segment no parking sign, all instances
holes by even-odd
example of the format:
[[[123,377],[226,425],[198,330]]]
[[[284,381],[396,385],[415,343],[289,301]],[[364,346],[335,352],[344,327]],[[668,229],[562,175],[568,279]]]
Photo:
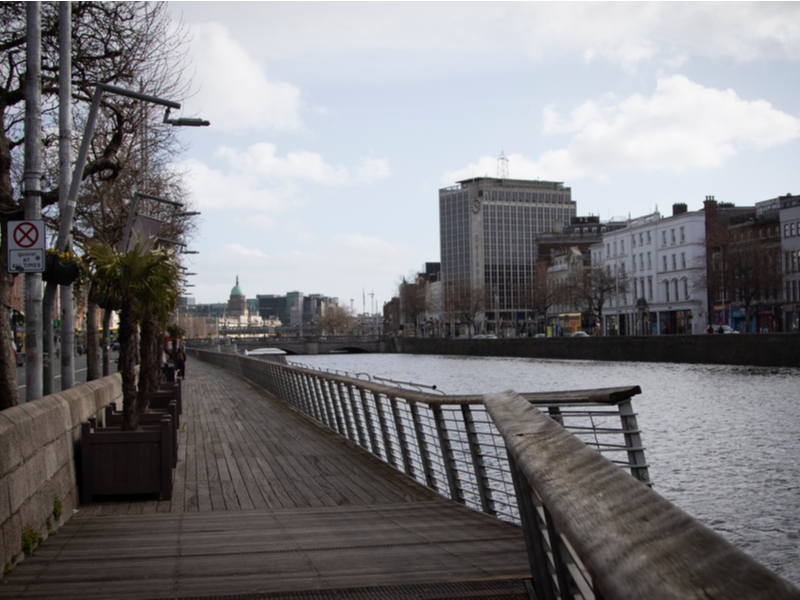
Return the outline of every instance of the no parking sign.
[[[44,271],[45,239],[45,226],[43,220],[27,220],[25,221],[9,221],[7,230],[8,244],[7,271],[11,273],[31,273]]]

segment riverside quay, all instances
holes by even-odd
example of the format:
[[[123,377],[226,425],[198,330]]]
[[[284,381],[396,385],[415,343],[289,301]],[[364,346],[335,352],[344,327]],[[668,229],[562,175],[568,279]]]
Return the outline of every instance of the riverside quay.
[[[171,398],[152,431],[162,428],[159,480],[165,485],[156,492],[133,493],[137,481],[149,481],[153,473],[141,471],[146,449],[107,449],[100,458],[90,444],[112,442],[118,430],[111,421],[122,392],[118,374],[0,412],[0,481],[3,491],[2,534],[5,567],[0,598],[433,598],[799,598],[799,590],[654,492],[635,406],[639,386],[455,396],[288,364],[280,353],[249,356],[223,348],[191,348],[186,379],[158,393]],[[122,471],[97,466],[107,458],[126,464]]]

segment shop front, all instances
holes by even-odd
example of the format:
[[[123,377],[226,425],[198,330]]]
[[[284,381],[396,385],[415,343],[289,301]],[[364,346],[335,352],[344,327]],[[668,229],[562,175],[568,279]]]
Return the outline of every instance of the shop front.
[[[796,333],[800,332],[800,305],[792,304],[784,306],[784,331],[787,332]]]
[[[693,333],[693,318],[691,310],[679,310],[675,311],[663,311],[659,313],[659,334],[664,335],[685,334],[689,334]]]

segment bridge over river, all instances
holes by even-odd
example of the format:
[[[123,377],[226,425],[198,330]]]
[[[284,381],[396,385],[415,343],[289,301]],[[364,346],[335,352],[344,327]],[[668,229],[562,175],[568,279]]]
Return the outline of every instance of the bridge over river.
[[[288,354],[311,355],[343,352],[356,353],[378,353],[387,351],[387,338],[383,336],[318,336],[296,337],[265,337],[259,338],[232,338],[231,342],[236,344],[237,350],[242,353],[246,350],[250,351],[263,348],[273,348],[282,350]],[[192,347],[203,348],[196,342],[192,342]]]

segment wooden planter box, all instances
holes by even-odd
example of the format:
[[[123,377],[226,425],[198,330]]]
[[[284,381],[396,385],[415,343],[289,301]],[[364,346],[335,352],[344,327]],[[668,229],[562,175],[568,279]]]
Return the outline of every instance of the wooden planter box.
[[[177,466],[178,442],[178,432],[180,425],[177,413],[177,404],[175,400],[170,401],[166,410],[153,410],[147,413],[142,413],[138,415],[140,426],[147,429],[151,429],[155,426],[160,426],[160,423],[165,415],[170,417],[172,428],[172,434],[173,438],[172,445],[173,452],[172,463],[173,468]],[[121,427],[123,420],[123,413],[116,411],[116,403],[112,403],[105,407],[105,412],[104,419],[105,427]]]
[[[173,425],[169,416],[164,415],[157,426],[136,431],[122,431],[117,427],[95,428],[87,421],[82,424],[81,451],[81,503],[90,504],[94,496],[141,494],[159,494],[162,500],[170,500],[172,495]]]
[[[159,391],[151,392],[150,397],[150,409],[166,410],[171,400],[176,400],[177,404],[177,414],[182,415],[182,396],[180,383],[163,384]]]

